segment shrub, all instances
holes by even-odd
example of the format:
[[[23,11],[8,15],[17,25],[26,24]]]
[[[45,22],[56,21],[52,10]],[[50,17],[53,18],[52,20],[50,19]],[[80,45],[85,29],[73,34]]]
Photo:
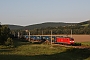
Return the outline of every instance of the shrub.
[[[8,38],[6,42],[5,43],[6,46],[10,46],[13,45],[13,41],[12,38]]]
[[[74,43],[74,46],[81,46],[81,43]]]

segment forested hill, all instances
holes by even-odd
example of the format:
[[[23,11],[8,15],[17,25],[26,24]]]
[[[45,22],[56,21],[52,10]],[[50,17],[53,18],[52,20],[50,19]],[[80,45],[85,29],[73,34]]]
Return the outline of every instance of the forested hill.
[[[30,25],[23,28],[25,29],[29,29],[40,28],[51,27],[55,27],[64,26],[75,25],[77,23],[63,23],[59,22],[61,23],[57,22],[48,22],[39,24]]]
[[[30,25],[26,26],[12,25],[8,25],[10,29],[36,29],[48,27],[54,27],[65,26],[78,25],[82,26],[86,26],[90,25],[90,20],[89,20],[87,21],[86,21],[78,23],[69,23],[57,22],[48,22],[37,24]]]
[[[24,27],[23,26],[15,25],[8,25],[8,27],[12,30],[16,29],[20,29]]]
[[[26,26],[22,26],[14,25],[8,25],[10,29],[32,29],[41,28],[50,27],[54,27],[65,26],[74,25],[78,23],[69,23],[57,22],[47,22],[45,23],[35,24]]]

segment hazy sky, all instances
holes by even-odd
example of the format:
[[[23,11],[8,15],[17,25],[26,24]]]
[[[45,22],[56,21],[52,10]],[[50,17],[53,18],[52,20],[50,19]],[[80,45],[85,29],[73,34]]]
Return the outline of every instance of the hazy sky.
[[[12,24],[25,25],[29,25],[38,23],[47,22],[74,22],[72,23],[76,22],[80,22],[85,21],[90,19],[90,0],[0,0],[0,22],[3,24]]]

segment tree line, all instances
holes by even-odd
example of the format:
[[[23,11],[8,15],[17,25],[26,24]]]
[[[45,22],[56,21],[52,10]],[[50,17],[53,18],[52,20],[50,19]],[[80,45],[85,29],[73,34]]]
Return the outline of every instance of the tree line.
[[[72,34],[90,34],[90,25],[86,26],[76,25],[74,26],[63,26],[55,27],[51,27],[39,28],[40,29],[36,28],[31,30],[26,31],[27,30],[12,30],[12,34],[17,35],[18,33],[16,32],[19,32],[21,36],[22,35],[27,35],[29,31],[30,31],[30,34],[33,35],[42,35],[42,34],[46,35],[50,35],[51,33],[51,29],[52,31],[53,36],[54,34],[58,35],[59,34],[67,34],[67,35],[71,34],[71,30],[72,30]]]

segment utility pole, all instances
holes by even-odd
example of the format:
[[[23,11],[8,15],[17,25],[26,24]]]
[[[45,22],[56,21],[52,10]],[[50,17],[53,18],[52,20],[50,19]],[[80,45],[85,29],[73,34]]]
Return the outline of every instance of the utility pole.
[[[29,43],[30,41],[30,31],[29,33]]]
[[[71,30],[71,39],[72,37],[72,28]]]
[[[52,29],[51,31],[51,46],[52,44]]]
[[[15,31],[14,33],[14,38],[15,36]]]
[[[19,31],[18,34],[18,40],[20,36],[20,35]]]
[[[71,22],[71,24],[71,39],[72,37],[72,28],[73,26]]]
[[[42,37],[43,35],[43,30],[42,32]]]

